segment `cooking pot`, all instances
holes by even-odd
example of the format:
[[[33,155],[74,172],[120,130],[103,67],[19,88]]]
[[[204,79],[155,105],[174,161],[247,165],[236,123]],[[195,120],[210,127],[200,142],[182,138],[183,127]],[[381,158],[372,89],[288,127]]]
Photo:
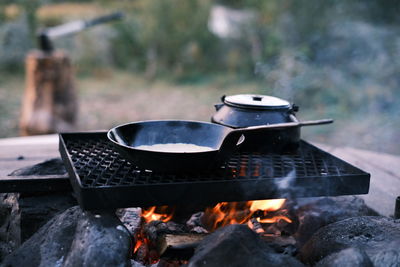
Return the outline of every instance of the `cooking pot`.
[[[298,110],[297,106],[291,104],[287,101],[276,97],[264,95],[244,94],[239,95],[225,96],[221,97],[222,103],[215,105],[216,112],[210,120],[214,123],[234,128],[241,128],[260,125],[264,125],[291,122],[298,122],[295,114]],[[291,127],[277,130],[260,133],[249,133],[241,147],[241,151],[260,152],[282,152],[295,150],[298,146],[300,139],[300,127]]]

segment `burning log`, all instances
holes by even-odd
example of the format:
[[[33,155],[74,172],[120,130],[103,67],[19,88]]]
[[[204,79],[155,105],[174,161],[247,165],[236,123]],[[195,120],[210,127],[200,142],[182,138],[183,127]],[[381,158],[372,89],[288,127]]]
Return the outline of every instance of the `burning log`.
[[[166,234],[182,234],[187,232],[187,229],[185,225],[180,224],[170,221],[171,222],[153,221],[146,223],[143,219],[140,229],[135,236],[135,240],[136,242],[134,250],[134,258],[137,260],[146,264],[151,264],[155,263],[159,260],[160,256],[160,240],[162,240]]]
[[[189,260],[193,256],[195,249],[199,244],[201,240],[205,238],[207,234],[182,233],[184,234],[168,234],[164,235],[159,239],[158,244],[158,252],[162,259],[168,259]]]

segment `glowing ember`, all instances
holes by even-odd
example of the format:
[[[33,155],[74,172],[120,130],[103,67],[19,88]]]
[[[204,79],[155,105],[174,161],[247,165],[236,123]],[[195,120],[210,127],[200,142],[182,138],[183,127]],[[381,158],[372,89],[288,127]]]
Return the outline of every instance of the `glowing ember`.
[[[143,227],[140,232],[136,234],[135,239],[135,245],[133,249],[133,253],[142,260],[145,264],[156,264],[159,260],[159,256],[154,249],[150,249],[154,246],[148,238],[143,231],[142,233]],[[171,220],[174,214],[174,209],[168,206],[161,206],[157,207],[153,206],[151,207],[142,209],[142,217],[146,223],[153,221],[158,221],[167,222]]]
[[[279,215],[280,216],[275,216],[271,218],[266,218],[260,219],[262,218],[257,218],[257,221],[261,223],[275,223],[281,220],[283,220],[289,223],[290,223],[293,221],[291,220],[285,216]]]
[[[144,245],[148,244],[149,240],[147,238],[143,237],[143,234],[142,233],[138,233],[136,237],[136,241],[135,246],[133,252],[136,253],[140,247],[142,247]]]

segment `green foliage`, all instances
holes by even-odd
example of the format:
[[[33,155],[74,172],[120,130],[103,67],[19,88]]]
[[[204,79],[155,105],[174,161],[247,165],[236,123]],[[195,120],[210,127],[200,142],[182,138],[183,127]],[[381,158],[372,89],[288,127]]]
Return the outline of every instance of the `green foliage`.
[[[118,35],[113,42],[114,45],[113,54],[118,65],[124,67],[132,67],[132,65],[140,69],[145,69],[153,75],[166,72],[179,74],[184,71],[202,70],[206,69],[213,52],[213,46],[214,38],[208,30],[207,26],[208,16],[212,1],[192,0],[185,1],[173,0],[158,1],[156,0],[147,0],[145,1],[140,1],[127,12],[125,22],[115,25]]]
[[[358,8],[364,10],[359,14],[367,19],[376,23],[389,24],[398,24],[400,21],[399,13],[400,15],[400,8],[399,1],[397,0],[353,0],[354,4],[360,7]]]
[[[334,12],[335,14],[335,7],[339,5],[336,0],[326,0],[322,1],[318,0],[287,0],[288,10],[290,13],[294,23],[290,25],[294,28],[291,38],[292,42],[301,43],[310,42],[312,38],[316,35],[324,34],[326,31],[331,21],[331,19],[335,19]]]

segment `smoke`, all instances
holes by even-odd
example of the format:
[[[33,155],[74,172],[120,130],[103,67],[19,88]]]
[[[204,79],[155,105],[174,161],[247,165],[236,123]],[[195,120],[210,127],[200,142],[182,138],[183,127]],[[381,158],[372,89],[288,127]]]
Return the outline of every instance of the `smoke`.
[[[296,181],[297,175],[294,163],[290,158],[284,158],[285,166],[286,170],[284,176],[280,177],[268,178],[262,175],[255,180],[250,183],[241,183],[241,193],[245,199],[251,200],[255,198],[253,197],[262,195],[263,199],[274,199],[281,198],[290,199],[294,201],[298,195],[302,195],[306,193],[302,190],[307,190],[299,186],[296,185]],[[257,165],[255,158],[253,164]],[[269,168],[264,165],[263,167]]]
[[[323,35],[316,36],[313,42],[306,44],[310,50],[307,51],[285,44],[273,61],[260,62],[256,64],[255,73],[264,79],[266,93],[288,100],[300,106],[300,111],[297,115],[302,119],[316,119],[326,117],[335,118],[335,124],[329,127],[312,127],[305,129],[303,137],[319,142],[324,142],[339,146],[348,146],[391,153],[399,154],[400,148],[398,129],[400,111],[398,107],[400,80],[397,73],[400,68],[400,40],[399,29],[364,21],[358,21],[345,18],[330,23]]]
[[[296,176],[296,172],[295,170],[291,170],[288,175],[285,177],[276,182],[278,190],[282,191],[286,191],[286,192],[290,191],[290,189],[293,184],[294,180]]]
[[[264,78],[265,82],[267,88],[272,88],[271,93],[275,96],[285,99],[291,102],[295,101],[295,92],[298,80],[302,78],[305,73],[307,67],[304,56],[299,52],[293,49],[287,48],[282,50],[276,60],[275,64],[264,63],[262,62],[258,62],[255,67],[255,74]]]

